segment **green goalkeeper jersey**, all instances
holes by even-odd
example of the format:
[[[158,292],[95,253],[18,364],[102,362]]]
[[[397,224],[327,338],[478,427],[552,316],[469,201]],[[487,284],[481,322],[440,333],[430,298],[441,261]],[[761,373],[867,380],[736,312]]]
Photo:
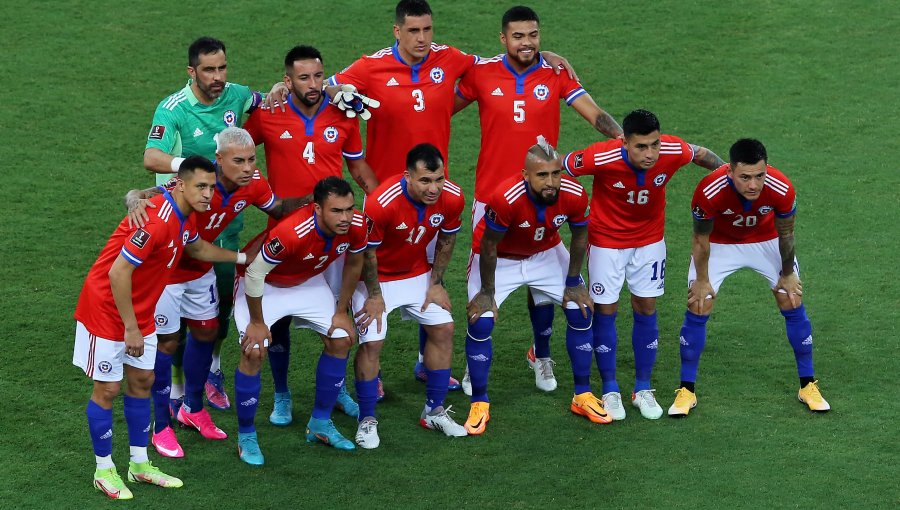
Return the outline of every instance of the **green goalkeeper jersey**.
[[[244,114],[256,108],[262,102],[262,95],[245,86],[233,83],[227,83],[220,97],[211,105],[202,104],[193,94],[190,79],[184,88],[162,100],[156,108],[145,148],[155,148],[176,157],[186,157],[198,154],[214,161],[216,149],[215,136],[226,127],[241,126]],[[157,184],[162,184],[171,178],[171,174],[157,174]]]

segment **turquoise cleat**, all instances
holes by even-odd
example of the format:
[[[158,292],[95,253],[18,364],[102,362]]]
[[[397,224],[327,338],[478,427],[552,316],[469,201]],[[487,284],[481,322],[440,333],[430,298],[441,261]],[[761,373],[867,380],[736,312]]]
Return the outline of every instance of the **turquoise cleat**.
[[[320,442],[341,450],[351,450],[355,449],[354,443],[343,436],[338,432],[331,420],[323,420],[310,418],[307,426],[306,435],[307,442]]]
[[[288,426],[292,421],[292,400],[291,391],[274,394],[274,407],[272,412],[269,417],[270,423],[277,426]]]
[[[264,457],[260,449],[256,432],[242,433],[238,432],[238,448],[240,459],[249,465],[260,466],[264,464]]]
[[[358,418],[359,414],[359,406],[348,393],[346,386],[344,383],[341,387],[335,406],[335,408],[343,412],[347,415],[354,418]]]

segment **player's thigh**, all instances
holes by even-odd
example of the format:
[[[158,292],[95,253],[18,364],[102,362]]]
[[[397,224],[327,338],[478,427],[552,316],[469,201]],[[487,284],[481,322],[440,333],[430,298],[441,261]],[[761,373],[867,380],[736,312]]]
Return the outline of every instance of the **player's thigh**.
[[[633,249],[630,257],[625,267],[625,275],[629,290],[633,296],[645,298],[660,297],[664,292],[666,257],[666,250],[665,241],[661,240],[655,243]]]
[[[555,246],[537,254],[523,261],[524,265],[525,282],[528,286],[536,306],[551,304],[561,305],[562,303],[566,275],[568,271],[569,259],[569,254],[564,245],[560,243]]]
[[[387,319],[390,312],[393,308],[388,304],[389,301],[385,292],[385,283],[381,283],[382,294],[385,304],[385,309],[379,325],[378,321],[374,320],[366,327],[359,327],[357,324],[358,341],[360,344],[377,341],[382,341],[386,338],[387,332]],[[355,317],[362,309],[369,296],[368,290],[364,282],[359,282],[351,298],[351,309]]]
[[[342,285],[343,271],[346,259],[346,252],[340,255],[327,267],[323,273],[323,275],[334,297],[335,303],[339,297]]]
[[[96,381],[105,382],[117,382],[123,380],[124,368],[125,364],[146,370],[152,370],[155,363],[157,343],[155,332],[144,337],[144,354],[139,357],[130,356],[125,354],[125,341],[108,339],[90,333],[82,323],[76,322],[75,344],[72,363],[82,369],[87,376]]]
[[[732,251],[728,250],[729,245],[710,243],[710,255],[707,263],[709,280],[714,292],[718,293],[719,289],[726,278],[738,270],[745,266],[743,261],[738,259],[734,258]],[[696,266],[692,256],[688,271],[688,289],[696,279]]]
[[[431,302],[423,312],[422,308],[430,283],[431,275],[430,271],[419,276],[394,282],[388,282],[393,284],[389,290],[393,295],[391,301],[401,307],[401,314],[404,320],[411,320],[426,326],[432,326],[454,322],[450,312]]]
[[[507,259],[498,257],[497,260],[494,278],[495,287],[494,298],[498,308],[508,297],[514,291],[525,284],[525,279],[522,273],[523,261]],[[468,297],[469,302],[481,290],[480,255],[471,253],[467,283]]]
[[[342,338],[350,336],[350,332],[337,328],[329,336],[328,332],[331,328],[332,320],[335,314],[336,306],[331,289],[325,280],[323,275],[319,274],[311,278],[300,285],[286,289],[278,289],[282,291],[289,290],[290,300],[278,300],[283,302],[273,307],[276,315],[282,313],[295,316],[295,327],[311,329],[327,338]]]
[[[588,252],[588,259],[589,287],[591,297],[596,304],[610,304],[617,303],[625,280],[625,269],[634,249],[622,249],[606,248],[590,245]]]
[[[155,322],[158,334],[173,334],[179,332],[180,328],[180,320],[182,316],[182,303],[186,287],[185,283],[167,285],[164,289],[156,305],[155,312]]]
[[[740,253],[745,263],[745,267],[749,267],[765,278],[768,282],[771,290],[775,288],[782,271],[782,261],[777,239],[767,241],[758,243],[750,243],[742,245],[731,245],[735,251]],[[800,277],[800,272],[799,265],[795,256],[793,263],[793,267],[796,274]]]
[[[219,299],[219,294],[216,281],[216,275],[212,269],[199,278],[185,283],[185,287],[181,305],[183,318],[204,321],[218,317]]]

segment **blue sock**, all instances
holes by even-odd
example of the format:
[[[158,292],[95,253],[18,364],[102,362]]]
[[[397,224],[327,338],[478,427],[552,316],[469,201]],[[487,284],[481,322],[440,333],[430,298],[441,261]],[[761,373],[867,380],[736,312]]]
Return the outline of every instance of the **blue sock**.
[[[152,387],[152,393],[154,412],[154,432],[159,433],[170,425],[170,420],[169,407],[172,373],[172,356],[157,350],[154,368],[154,372],[155,378]]]
[[[124,395],[124,416],[126,421],[130,446],[145,447],[149,444],[149,436],[151,415],[150,406],[150,398],[141,398]]]
[[[212,359],[212,355],[214,348],[214,341],[205,342],[196,340],[189,331],[186,336],[186,342],[183,363],[185,378],[185,395],[184,404],[191,413],[200,412],[203,408],[203,400],[204,388],[208,375]]]
[[[356,394],[360,410],[358,418],[360,421],[369,416],[376,417],[375,411],[378,393],[378,377],[365,381],[357,379],[355,382]]]
[[[288,316],[276,321],[270,329],[272,337],[272,344],[268,349],[268,357],[274,384],[274,389],[276,393],[285,393],[289,391],[288,380],[288,372],[290,360],[291,341],[290,336],[290,327],[292,323],[292,317]]]
[[[425,347],[427,340],[427,333],[423,325],[419,324],[419,341],[418,362],[421,363],[424,358]]]
[[[635,359],[635,383],[634,392],[651,389],[651,375],[656,359],[658,348],[658,339],[659,335],[657,321],[657,314],[644,315],[633,311],[634,324],[633,325],[632,342]]]
[[[602,382],[602,393],[619,392],[620,390],[616,380],[616,354],[617,348],[616,313],[607,315],[595,310],[592,328],[594,354]]]
[[[255,417],[260,393],[261,383],[261,378],[259,373],[252,375],[243,374],[239,369],[235,370],[234,386],[236,405],[236,411],[240,433],[248,433],[255,432]]]
[[[681,382],[696,382],[699,360],[704,349],[706,341],[706,325],[709,319],[709,315],[697,315],[689,310],[685,312],[685,319],[680,334]]]
[[[475,323],[468,326],[465,348],[472,387],[471,402],[490,402],[487,393],[488,379],[492,358],[492,345],[491,334],[494,324],[494,318],[481,317]]]
[[[449,381],[451,370],[447,369],[432,370],[427,368],[425,370],[427,375],[426,388],[426,405],[431,409],[443,406],[448,390]]]
[[[86,409],[86,414],[92,443],[95,456],[102,457],[111,455],[112,451],[112,438],[113,416],[112,409],[104,409],[92,400],[89,400]]]
[[[547,358],[551,357],[550,342],[554,317],[554,306],[550,305],[543,305],[539,306],[529,307],[529,311],[534,338],[535,358]]]
[[[797,367],[798,375],[802,378],[814,376],[812,352],[813,346],[812,330],[811,323],[806,314],[804,305],[802,305],[792,310],[782,310],[781,313],[785,318],[786,331],[788,339],[794,351]]]
[[[566,340],[566,346],[572,365],[574,380],[574,394],[579,394],[591,391],[590,378],[592,359],[592,341],[593,335],[590,315],[584,317],[580,309],[565,309],[564,313],[567,319]]]
[[[329,420],[346,374],[347,358],[336,358],[323,352],[318,361],[316,373],[316,385],[314,407],[312,413],[312,418],[323,420]]]

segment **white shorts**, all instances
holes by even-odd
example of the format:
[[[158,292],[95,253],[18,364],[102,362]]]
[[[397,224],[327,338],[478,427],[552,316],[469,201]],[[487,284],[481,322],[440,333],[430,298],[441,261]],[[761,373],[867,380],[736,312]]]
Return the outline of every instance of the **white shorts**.
[[[763,242],[742,244],[728,244],[710,243],[710,253],[708,267],[710,282],[715,292],[718,293],[720,286],[727,277],[742,268],[748,268],[754,270],[768,280],[770,288],[774,289],[780,276],[782,265],[781,255],[778,246],[778,238]],[[692,257],[689,269],[688,278],[688,286],[690,286],[696,278],[696,270]],[[794,270],[799,275],[799,266],[795,257],[794,264]]]
[[[142,370],[153,370],[157,349],[157,336],[155,332],[144,337],[144,351],[142,356],[136,357],[125,354],[125,342],[102,338],[90,333],[81,322],[76,321],[75,341],[73,359],[73,365],[80,367],[88,377],[96,381],[107,382],[122,381],[124,372],[123,365],[129,365]]]
[[[343,275],[343,270],[346,259],[346,252],[344,252],[336,259],[328,265],[323,273],[326,282],[331,289],[336,303],[340,295]]]
[[[214,270],[210,269],[206,274],[192,281],[167,285],[156,304],[155,319],[158,334],[170,334],[177,333],[180,329],[180,319],[209,320],[218,317],[218,308],[219,298]]]
[[[327,337],[335,311],[335,303],[332,292],[323,275],[319,274],[296,286],[282,288],[265,283],[262,301],[263,315],[266,326],[270,327],[281,318],[288,316],[295,316],[295,326],[311,329]],[[245,278],[241,277],[238,282],[234,307],[234,318],[239,334],[239,343],[250,321],[250,317],[245,295]],[[342,338],[350,335],[342,329],[336,329],[329,338]]]
[[[598,304],[612,304],[618,302],[621,290],[626,280],[631,294],[642,298],[658,297],[664,294],[666,254],[665,239],[652,244],[636,248],[616,249],[606,248],[590,245],[588,255],[588,265],[590,284],[589,289],[593,301]]]
[[[382,318],[381,331],[378,332],[377,324],[373,322],[365,330],[359,330],[359,343],[384,340],[387,334],[387,318],[389,313],[400,307],[402,320],[412,320],[423,325],[439,325],[453,322],[453,318],[448,311],[433,303],[429,304],[425,311],[420,311],[430,283],[431,271],[422,275],[407,279],[380,283],[381,290],[385,305],[385,311]],[[364,282],[360,282],[352,298],[352,308],[355,313],[362,308],[369,293]]]
[[[551,303],[561,305],[569,263],[569,253],[560,242],[554,247],[522,260],[515,260],[498,257],[495,273],[495,293],[494,298],[498,308],[512,292],[522,286],[528,286],[536,306]],[[468,296],[469,302],[481,289],[480,254],[471,254],[468,273]],[[576,309],[579,305],[569,301],[567,308]],[[493,317],[492,312],[487,312],[482,317]]]

